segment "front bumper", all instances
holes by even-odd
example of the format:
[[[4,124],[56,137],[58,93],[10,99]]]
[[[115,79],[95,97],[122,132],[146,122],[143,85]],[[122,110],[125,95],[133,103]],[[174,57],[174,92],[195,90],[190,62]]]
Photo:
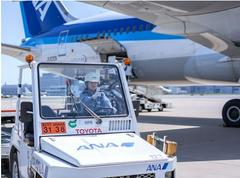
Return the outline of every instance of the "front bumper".
[[[127,162],[123,164],[115,164],[107,165],[93,166],[77,167],[50,155],[42,152],[42,153],[37,152],[33,154],[32,169],[36,171],[40,175],[45,178],[64,178],[68,177],[75,178],[83,177],[90,178],[132,178],[136,177],[137,178],[165,178],[165,174],[166,172],[175,170],[176,166],[176,161],[177,161],[176,157],[169,158],[168,160],[161,161],[143,162],[129,163]]]

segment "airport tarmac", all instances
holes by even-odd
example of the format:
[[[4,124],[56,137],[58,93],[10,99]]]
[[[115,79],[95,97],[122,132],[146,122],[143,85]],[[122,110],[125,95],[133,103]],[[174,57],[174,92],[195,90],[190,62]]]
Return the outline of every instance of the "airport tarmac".
[[[141,113],[138,119],[141,136],[146,138],[146,134],[150,132],[155,131],[158,136],[162,137],[166,135],[172,140],[176,141],[178,144],[178,150],[177,154],[178,158],[177,169],[177,178],[239,178],[240,174],[239,170],[240,166],[240,128],[230,128],[224,127],[221,117],[221,110],[225,102],[229,99],[238,97],[234,96],[226,95],[224,96],[167,96],[162,99],[165,101],[172,102],[173,108],[164,110],[164,112]]]
[[[177,178],[239,178],[240,174],[239,170],[240,166],[240,128],[230,128],[224,127],[221,117],[221,110],[225,102],[230,99],[238,97],[240,96],[223,95],[225,96],[164,96],[162,100],[172,103],[173,108],[166,109],[162,112],[145,112],[141,113],[138,119],[139,124],[138,124],[141,136],[146,138],[147,133],[156,132],[157,136],[163,137],[165,135],[178,143],[178,150],[177,154],[178,158],[177,169]],[[2,177],[7,177],[6,175],[2,175]]]

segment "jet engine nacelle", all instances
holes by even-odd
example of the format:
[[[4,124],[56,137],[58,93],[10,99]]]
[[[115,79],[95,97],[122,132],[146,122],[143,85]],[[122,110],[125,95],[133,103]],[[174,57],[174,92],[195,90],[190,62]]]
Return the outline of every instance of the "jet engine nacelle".
[[[216,53],[216,55],[211,55],[211,59],[206,56],[201,56],[190,58],[185,65],[184,72],[187,79],[193,82],[205,84],[222,84],[220,85],[229,84],[239,84],[240,74],[240,60],[238,59],[232,59],[223,55],[220,59],[218,55],[222,55]]]

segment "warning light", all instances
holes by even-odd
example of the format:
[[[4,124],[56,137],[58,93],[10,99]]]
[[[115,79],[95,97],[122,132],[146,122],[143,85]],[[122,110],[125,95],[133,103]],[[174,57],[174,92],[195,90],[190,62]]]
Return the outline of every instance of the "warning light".
[[[31,63],[33,61],[33,57],[30,53],[30,55],[27,55],[25,58],[25,59],[27,63]]]
[[[166,154],[169,156],[175,156],[177,151],[177,143],[173,141],[168,141],[167,139],[166,143],[164,153],[165,151],[165,155]]]
[[[147,142],[154,146],[156,146],[156,141],[153,134],[149,135],[147,135]]]
[[[131,59],[129,58],[124,58],[124,60],[123,60],[125,65],[130,65],[131,63]]]

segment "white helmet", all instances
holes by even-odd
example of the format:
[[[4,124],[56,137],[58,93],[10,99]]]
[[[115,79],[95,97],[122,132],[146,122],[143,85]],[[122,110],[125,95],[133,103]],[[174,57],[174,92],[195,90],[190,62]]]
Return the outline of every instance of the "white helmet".
[[[85,78],[85,82],[99,82],[100,81],[100,77],[98,73],[93,72],[89,72],[91,73],[86,74]]]

